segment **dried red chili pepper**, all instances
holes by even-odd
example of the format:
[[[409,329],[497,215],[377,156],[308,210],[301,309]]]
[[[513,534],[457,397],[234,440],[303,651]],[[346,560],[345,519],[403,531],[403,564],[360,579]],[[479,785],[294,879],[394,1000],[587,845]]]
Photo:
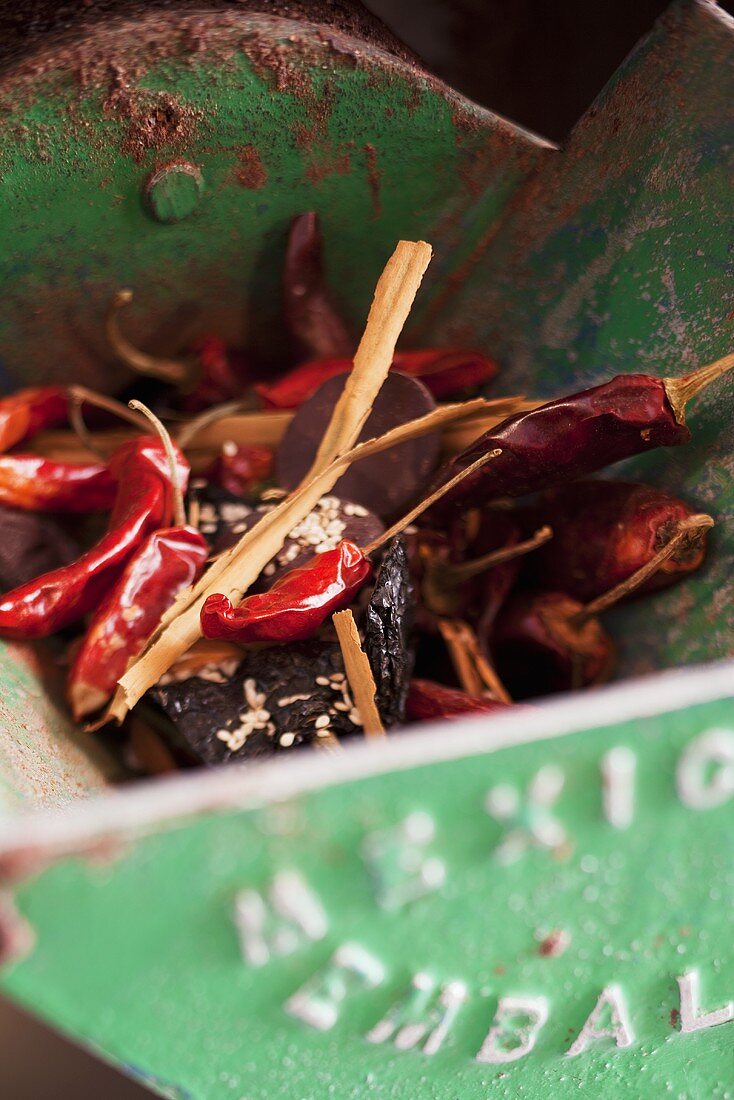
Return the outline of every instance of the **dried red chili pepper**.
[[[194,527],[177,526],[158,530],[150,534],[128,561],[118,579],[91,621],[70,673],[68,693],[74,717],[78,720],[99,710],[113,694],[117,680],[122,676],[130,658],[138,655],[179,592],[199,578],[208,557],[208,543]]]
[[[493,651],[499,674],[515,699],[589,686],[603,682],[611,674],[615,653],[614,644],[599,622],[598,615],[643,586],[687,539],[691,531],[714,525],[710,516],[699,514],[680,520],[667,544],[631,576],[586,605],[562,592],[522,593],[510,599],[499,617],[492,639]]]
[[[236,608],[225,594],[211,594],[204,603],[200,615],[202,632],[205,638],[219,638],[244,642],[280,642],[305,640],[316,632],[328,616],[347,607],[371,574],[370,555],[405,529],[441,495],[486,462],[497,457],[500,452],[495,450],[485,455],[419,504],[365,547],[360,548],[350,540],[342,540],[334,550],[315,555],[301,567],[289,571],[264,593],[249,596]]]
[[[0,400],[0,452],[4,452],[28,439],[41,430],[58,427],[66,423],[68,407],[66,392],[62,387],[47,386],[26,388]]]
[[[410,683],[406,709],[406,717],[408,721],[417,722],[452,718],[481,713],[488,714],[511,710],[514,704],[483,698],[476,698],[457,688],[451,688],[433,681],[422,679],[413,679]]]
[[[395,353],[391,370],[408,375],[422,381],[436,399],[442,399],[486,383],[497,373],[497,366],[494,361],[476,352],[453,348],[439,348]],[[351,358],[323,358],[306,361],[272,383],[257,383],[254,388],[267,408],[288,409],[298,408],[315,393],[324,382],[335,376],[347,373],[352,369]]]
[[[15,453],[10,455],[0,455],[0,503],[30,511],[44,511],[80,514],[108,510],[113,506],[116,494],[115,482],[107,466],[98,463],[76,464],[53,461],[36,455]]]
[[[537,514],[552,521],[555,534],[551,541],[528,559],[527,574],[538,587],[562,591],[585,603],[625,580],[647,563],[668,541],[681,521],[694,515],[694,509],[667,491],[647,485],[624,482],[592,481],[572,483],[550,492],[538,505]],[[677,549],[637,592],[650,592],[671,584],[699,568],[706,552],[706,527],[694,527]]]
[[[207,481],[239,497],[245,496],[256,486],[272,477],[274,462],[273,452],[267,448],[243,446],[232,442],[226,442],[222,447],[217,457],[203,474]]]
[[[517,497],[585,476],[613,463],[658,446],[673,446],[687,442],[690,436],[684,417],[686,403],[712,380],[734,366],[734,354],[678,379],[659,379],[641,374],[618,376],[600,386],[550,402],[531,411],[515,414],[491,429],[443,467],[436,480],[439,486],[490,448],[502,447],[502,457],[487,470],[480,470],[445,497],[433,513],[437,516],[457,508],[501,497]]]
[[[492,634],[492,650],[498,673],[513,699],[525,699],[602,683],[612,674],[615,657],[614,643],[596,617],[579,620],[584,611],[584,605],[562,593],[535,593],[523,592],[511,597],[502,610]]]
[[[79,619],[96,607],[115,581],[121,568],[151,529],[170,523],[173,495],[166,449],[160,441],[144,437],[126,443],[115,452],[109,462],[109,469],[118,489],[107,532],[98,543],[69,567],[54,570],[12,590],[0,598],[0,636],[23,639],[47,636]],[[181,454],[177,452],[179,483],[185,486],[190,468]]]
[[[202,634],[207,638],[219,638],[241,642],[285,642],[305,640],[316,632],[329,615],[346,607],[370,577],[373,568],[362,550],[349,540],[342,540],[335,549],[314,556],[304,565],[288,572],[265,593],[250,595],[236,609],[227,596],[218,594],[209,596],[201,610]]]
[[[108,342],[120,360],[137,373],[154,378],[174,386],[181,392],[179,404],[187,411],[193,412],[242,396],[247,384],[247,367],[241,356],[216,335],[206,333],[192,343],[189,355],[177,360],[150,355],[135,347],[122,333],[119,326],[119,311],[131,303],[133,296],[131,290],[118,291],[112,300],[107,314],[106,327]]]
[[[322,240],[318,215],[312,211],[296,216],[290,225],[282,278],[283,307],[286,324],[301,354],[316,357],[348,357],[355,348],[355,343],[335,306],[326,284],[323,271]]]

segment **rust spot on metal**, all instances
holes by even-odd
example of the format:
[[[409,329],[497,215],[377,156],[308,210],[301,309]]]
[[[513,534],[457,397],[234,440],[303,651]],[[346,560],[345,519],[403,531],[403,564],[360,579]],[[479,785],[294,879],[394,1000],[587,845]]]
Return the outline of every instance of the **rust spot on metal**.
[[[180,102],[168,92],[153,92],[133,87],[124,70],[113,66],[111,83],[103,105],[105,115],[129,121],[122,149],[140,162],[150,150],[159,150],[166,146],[178,143],[188,143],[192,137],[202,113]]]
[[[0,967],[16,963],[29,954],[35,943],[35,934],[31,925],[19,912],[10,894],[2,893],[0,897]]]
[[[670,1011],[669,1018],[671,1027],[676,1028],[678,1027],[679,1017],[679,1010],[673,1007]]]
[[[268,172],[262,162],[258,149],[252,144],[246,144],[238,150],[238,159],[239,163],[234,176],[240,184],[247,189],[258,190],[266,184],[268,177]]]
[[[540,943],[538,947],[538,954],[544,957],[557,957],[563,954],[569,945],[570,941],[570,935],[565,929],[557,929],[548,934]]]
[[[381,212],[381,180],[378,165],[376,147],[370,143],[366,143],[364,148],[367,164],[367,169],[368,183],[371,191],[373,217],[378,218]]]
[[[51,846],[19,848],[0,854],[0,885],[8,885],[36,877],[55,863],[70,856],[84,859],[90,863],[105,866],[121,858],[129,850],[129,844],[118,838],[103,836],[97,839],[75,846]]]
[[[351,167],[350,155],[347,153],[339,154],[328,153],[320,159],[309,164],[305,171],[306,179],[316,186],[329,176],[334,175],[347,175]]]

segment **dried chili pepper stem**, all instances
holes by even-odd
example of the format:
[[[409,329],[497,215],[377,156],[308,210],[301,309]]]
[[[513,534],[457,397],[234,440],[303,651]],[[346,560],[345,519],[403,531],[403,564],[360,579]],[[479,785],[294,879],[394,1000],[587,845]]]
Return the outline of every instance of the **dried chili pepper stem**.
[[[496,448],[482,456],[465,469],[461,471],[418,504],[376,539],[363,548],[364,555],[369,556],[390,540],[403,531],[419,516],[466,478],[470,476],[492,459],[498,457],[502,452],[501,448]]]
[[[198,379],[195,364],[150,355],[135,347],[122,333],[119,326],[119,312],[133,301],[133,292],[129,289],[121,289],[114,295],[107,312],[105,327],[107,338],[110,346],[121,361],[136,373],[149,376],[184,389],[192,387]]]
[[[679,378],[666,378],[663,382],[670,404],[679,423],[685,423],[685,408],[689,401],[712,382],[725,373],[734,368],[734,352]]]
[[[90,452],[105,462],[109,454],[97,442],[94,436],[85,423],[82,410],[83,399],[76,394],[69,399],[68,417],[70,425],[79,439]]]
[[[460,584],[496,566],[512,560],[530,552],[547,542],[553,537],[553,531],[550,526],[544,525],[535,532],[533,536],[521,542],[490,552],[475,559],[459,563],[446,562],[441,564],[440,570],[447,582],[453,585]]]
[[[714,519],[706,514],[696,514],[678,522],[676,531],[663,548],[643,566],[624,581],[586,605],[569,620],[573,626],[581,626],[591,618],[607,610],[645,583],[675,551],[680,544],[687,538],[691,531],[709,529],[714,526]]]
[[[512,699],[497,673],[482,653],[475,633],[469,624],[462,620],[440,618],[436,621],[441,635],[449,650],[455,669],[465,691],[474,698],[483,698],[487,689],[495,700],[506,703],[511,703]]]
[[[164,448],[169,465],[173,497],[173,524],[177,527],[184,527],[186,523],[186,511],[184,501],[184,496],[178,472],[178,464],[170,435],[161,421],[151,410],[140,401],[134,399],[128,402],[130,408],[143,414],[153,427],[158,435]]]

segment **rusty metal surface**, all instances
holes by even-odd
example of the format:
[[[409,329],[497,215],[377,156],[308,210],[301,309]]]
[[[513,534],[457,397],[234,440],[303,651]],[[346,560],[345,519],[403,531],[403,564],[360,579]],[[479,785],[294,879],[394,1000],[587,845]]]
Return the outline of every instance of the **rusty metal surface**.
[[[282,362],[285,351],[279,324],[278,278],[288,221],[295,212],[314,207],[322,214],[330,276],[340,289],[356,332],[361,327],[375,278],[398,237],[423,236],[433,240],[439,258],[431,275],[434,284],[497,215],[516,186],[548,148],[546,144],[469,103],[407,61],[333,28],[229,9],[176,13],[153,10],[135,19],[114,16],[85,25],[82,32],[19,56],[0,79],[0,105],[6,134],[0,150],[0,178],[6,200],[0,212],[0,238],[7,242],[0,268],[5,304],[0,312],[1,386],[23,377],[72,376],[109,389],[125,380],[109,361],[101,333],[101,314],[113,288],[125,282],[137,291],[131,322],[133,337],[156,350],[173,351],[204,328],[213,328],[231,341],[248,346],[258,366]],[[178,158],[201,170],[204,194],[193,215],[174,225],[158,224],[145,208],[143,192],[148,173]]]

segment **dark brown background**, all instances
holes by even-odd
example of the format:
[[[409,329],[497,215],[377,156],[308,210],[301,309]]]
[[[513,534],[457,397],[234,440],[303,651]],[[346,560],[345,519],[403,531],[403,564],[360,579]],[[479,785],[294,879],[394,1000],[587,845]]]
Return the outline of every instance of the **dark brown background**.
[[[474,100],[559,143],[629,51],[668,4],[663,0],[509,0],[369,0],[365,7],[383,20],[435,73]],[[61,1096],[104,1098],[108,1100],[141,1100],[150,1094],[68,1044],[8,1004],[0,1001],[0,1075],[2,1095],[11,1100],[49,1100]],[[48,22],[34,14],[43,9],[45,19],[64,21],[80,3],[55,4],[0,4],[0,22],[7,31],[2,9],[11,12],[16,31],[43,33]],[[268,8],[289,6],[265,1],[252,7]],[[734,0],[721,4],[727,11],[734,11]],[[350,5],[331,3],[332,10]],[[22,23],[30,11],[30,23]]]

